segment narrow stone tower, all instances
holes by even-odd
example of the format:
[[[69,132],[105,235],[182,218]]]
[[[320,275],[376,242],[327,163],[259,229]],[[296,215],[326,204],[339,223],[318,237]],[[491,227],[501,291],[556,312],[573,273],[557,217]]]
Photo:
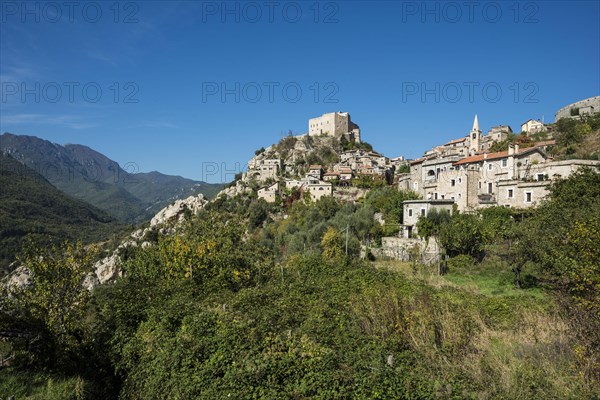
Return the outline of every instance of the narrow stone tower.
[[[474,120],[472,129],[469,135],[469,153],[474,154],[480,150],[480,143],[482,132],[479,127],[479,124],[477,115],[476,113]]]

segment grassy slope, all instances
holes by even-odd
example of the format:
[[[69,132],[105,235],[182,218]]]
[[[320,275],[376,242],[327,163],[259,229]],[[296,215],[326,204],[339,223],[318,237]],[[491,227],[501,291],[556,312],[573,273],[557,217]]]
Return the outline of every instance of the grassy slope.
[[[464,320],[476,321],[469,339],[471,349],[458,358],[445,356],[432,346],[426,329],[415,331],[414,336],[414,349],[428,358],[432,365],[448,362],[452,365],[440,369],[448,375],[440,375],[440,381],[452,381],[457,375],[469,380],[473,391],[469,395],[475,398],[492,398],[508,396],[516,399],[539,398],[577,398],[598,395],[578,370],[577,366],[586,362],[578,355],[578,346],[551,293],[536,285],[523,289],[516,289],[512,282],[512,273],[509,266],[493,259],[475,268],[457,268],[443,276],[439,276],[435,268],[420,266],[415,270],[409,262],[389,261],[375,261],[375,267],[396,272],[410,281],[424,283],[448,302],[450,309],[433,310],[434,323],[442,333],[442,341],[447,340],[451,342],[465,332]],[[420,319],[429,319],[420,313]]]

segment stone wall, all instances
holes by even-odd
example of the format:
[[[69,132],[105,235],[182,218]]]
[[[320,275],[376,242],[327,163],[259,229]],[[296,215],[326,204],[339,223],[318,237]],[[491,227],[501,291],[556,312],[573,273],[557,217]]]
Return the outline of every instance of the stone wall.
[[[591,112],[595,113],[600,112],[600,96],[597,96],[579,101],[568,105],[558,110],[555,115],[555,122],[562,118],[574,118],[571,115],[571,109],[577,108],[587,113]]]
[[[352,187],[336,187],[333,192],[333,197],[338,200],[348,202],[355,202],[362,197],[365,197],[369,191],[369,189],[360,188]]]
[[[416,245],[419,251],[420,262],[428,265],[437,263],[439,260],[439,246],[434,238],[430,238],[428,242],[422,239],[413,238],[391,237],[382,237],[382,248],[371,249],[371,252],[377,257],[386,257],[402,261],[410,261],[410,255]]]

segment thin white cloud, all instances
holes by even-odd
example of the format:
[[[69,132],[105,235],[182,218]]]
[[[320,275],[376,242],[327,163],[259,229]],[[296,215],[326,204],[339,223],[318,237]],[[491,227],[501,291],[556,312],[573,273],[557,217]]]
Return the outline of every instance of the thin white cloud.
[[[12,115],[1,116],[0,124],[4,127],[8,125],[14,126],[16,125],[29,124],[46,125],[61,126],[72,129],[88,129],[97,126],[95,124],[85,121],[80,117],[71,115],[59,115],[37,114],[14,114]]]
[[[175,124],[170,122],[160,121],[147,121],[143,123],[142,122],[141,127],[152,128],[173,129],[175,129],[179,127]]]
[[[13,82],[20,83],[36,76],[36,72],[30,67],[25,65],[20,65],[18,66],[11,66],[3,67],[0,76],[0,82]]]
[[[115,58],[103,53],[96,50],[97,51],[92,51],[88,52],[88,56],[92,59],[103,62],[112,66],[116,66],[117,62]]]

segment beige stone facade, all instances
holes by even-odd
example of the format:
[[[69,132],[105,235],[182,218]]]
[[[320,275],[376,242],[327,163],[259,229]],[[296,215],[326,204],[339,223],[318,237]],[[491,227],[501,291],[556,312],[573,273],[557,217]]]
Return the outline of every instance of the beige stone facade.
[[[360,142],[360,130],[358,126],[351,121],[350,113],[346,112],[334,112],[332,113],[328,113],[316,118],[309,119],[308,126],[308,135],[313,136],[324,135],[328,136],[339,137],[345,135],[347,139],[357,142]]]
[[[399,190],[414,190],[426,200],[453,200],[456,204],[459,211],[470,212],[482,208],[496,205],[517,208],[527,208],[535,206],[548,194],[547,187],[553,180],[567,177],[582,166],[600,165],[600,161],[580,160],[552,161],[543,149],[554,142],[540,142],[532,147],[521,149],[517,146],[509,147],[508,151],[493,153],[485,153],[463,158],[455,156],[415,160],[411,165],[411,173],[399,176],[398,181]]]
[[[278,182],[271,185],[263,187],[258,190],[257,195],[259,199],[262,199],[269,203],[274,203],[276,200],[279,193],[279,184]]]
[[[408,238],[416,237],[418,233],[416,225],[420,217],[425,216],[432,210],[442,211],[443,210],[452,213],[453,211],[454,201],[450,200],[411,200],[403,202],[403,221],[401,233],[403,237]]]
[[[543,132],[548,131],[546,127],[543,123],[538,120],[536,120],[530,119],[522,124],[521,125],[521,132],[523,132],[529,135],[535,133]]]
[[[247,173],[251,179],[255,179],[259,181],[263,181],[270,178],[275,179],[280,176],[282,168],[282,159],[265,159],[255,160],[253,159],[248,165]]]
[[[309,168],[308,174],[319,179],[322,179],[323,177],[323,167],[320,165],[310,165]]]

